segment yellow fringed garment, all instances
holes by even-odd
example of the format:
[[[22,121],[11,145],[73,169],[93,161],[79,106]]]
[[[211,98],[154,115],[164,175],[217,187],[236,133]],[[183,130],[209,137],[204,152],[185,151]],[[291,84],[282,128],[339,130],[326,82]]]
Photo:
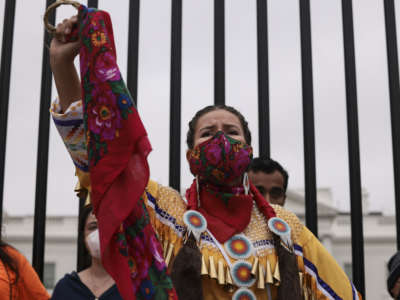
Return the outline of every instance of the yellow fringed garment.
[[[361,295],[356,291],[353,285],[347,276],[334,259],[315,236],[305,227],[304,228],[295,247],[295,252],[298,257],[299,269],[304,275],[303,280],[303,287],[313,294],[315,299],[362,299]]]
[[[305,299],[331,299],[335,297],[343,299],[354,299],[353,294],[358,295],[345,274],[331,256],[310,231],[303,226],[295,215],[278,206],[274,206],[277,215],[287,221],[292,229],[292,238],[295,244],[295,249],[303,291]],[[160,186],[154,182],[150,181],[146,194],[151,221],[159,237],[164,248],[164,254],[171,267],[174,258],[183,244],[184,225],[182,217],[186,209],[186,204],[177,192],[169,188]],[[205,300],[218,299],[231,299],[234,292],[238,288],[233,284],[229,269],[229,265],[216,245],[206,239],[200,243],[200,250],[202,254],[202,267],[201,272],[202,276],[203,294]],[[272,300],[277,298],[277,292],[280,282],[280,271],[274,246],[260,246],[254,255],[246,260],[253,265],[252,272],[256,278],[256,283],[250,288],[258,299],[268,299],[267,286],[271,292]],[[244,233],[253,241],[264,242],[272,239],[264,218],[256,207],[252,213],[251,221]],[[231,258],[232,263],[236,260]]]

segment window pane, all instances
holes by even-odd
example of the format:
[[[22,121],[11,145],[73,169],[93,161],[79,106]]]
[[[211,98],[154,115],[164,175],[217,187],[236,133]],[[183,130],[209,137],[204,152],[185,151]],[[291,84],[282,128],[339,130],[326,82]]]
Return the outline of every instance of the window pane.
[[[352,280],[352,263],[344,263],[344,270],[349,279]]]
[[[44,285],[46,288],[47,289],[53,289],[55,284],[55,263],[53,262],[45,262],[44,267],[44,278],[43,276]]]

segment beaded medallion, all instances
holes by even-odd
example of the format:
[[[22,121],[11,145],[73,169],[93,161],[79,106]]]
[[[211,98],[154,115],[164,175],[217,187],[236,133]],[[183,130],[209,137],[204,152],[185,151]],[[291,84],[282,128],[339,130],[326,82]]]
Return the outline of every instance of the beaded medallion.
[[[249,257],[253,254],[253,247],[250,240],[244,235],[240,234],[241,235],[235,235],[227,241],[224,245],[227,252],[232,258],[237,259],[245,259]]]
[[[288,247],[292,247],[291,235],[291,231],[290,227],[287,223],[287,222],[282,219],[278,217],[274,217],[269,219],[268,224],[270,230],[281,238],[282,242],[284,242]]]
[[[256,280],[255,276],[251,273],[252,269],[252,264],[246,261],[236,261],[232,266],[231,271],[231,275],[234,282],[237,286],[242,287],[248,287],[252,286],[255,282]]]
[[[232,300],[256,300],[256,297],[254,293],[250,290],[246,288],[239,288],[234,294],[232,298]]]
[[[183,216],[183,220],[187,227],[188,233],[192,232],[197,241],[199,241],[200,236],[202,232],[206,231],[207,227],[207,222],[204,216],[200,213],[196,211],[192,210],[189,210],[185,212]]]

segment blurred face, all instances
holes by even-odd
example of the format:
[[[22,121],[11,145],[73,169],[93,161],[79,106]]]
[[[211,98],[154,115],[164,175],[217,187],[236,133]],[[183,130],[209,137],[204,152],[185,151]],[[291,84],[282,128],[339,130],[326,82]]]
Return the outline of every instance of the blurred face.
[[[209,112],[198,119],[194,135],[194,147],[211,138],[219,131],[223,132],[228,136],[244,143],[247,141],[245,141],[244,132],[242,126],[238,117],[232,113],[222,109]]]
[[[282,175],[279,171],[275,171],[272,173],[268,174],[261,171],[257,172],[251,171],[248,173],[250,182],[254,185],[269,203],[283,206],[285,202],[286,196],[284,189],[284,179]]]
[[[90,252],[86,241],[88,235],[97,229],[98,229],[97,219],[96,218],[94,214],[90,213],[87,218],[84,230],[85,241],[85,245],[89,252]]]

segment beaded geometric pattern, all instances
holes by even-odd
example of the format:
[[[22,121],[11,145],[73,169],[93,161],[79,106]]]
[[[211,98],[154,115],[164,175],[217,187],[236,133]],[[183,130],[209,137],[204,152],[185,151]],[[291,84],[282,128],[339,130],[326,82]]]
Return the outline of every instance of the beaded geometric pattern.
[[[88,160],[86,144],[86,139],[83,122],[82,101],[77,101],[71,104],[66,111],[62,113],[61,107],[57,98],[52,103],[50,111],[57,129],[64,142],[65,145],[76,167],[85,172],[88,172]]]

